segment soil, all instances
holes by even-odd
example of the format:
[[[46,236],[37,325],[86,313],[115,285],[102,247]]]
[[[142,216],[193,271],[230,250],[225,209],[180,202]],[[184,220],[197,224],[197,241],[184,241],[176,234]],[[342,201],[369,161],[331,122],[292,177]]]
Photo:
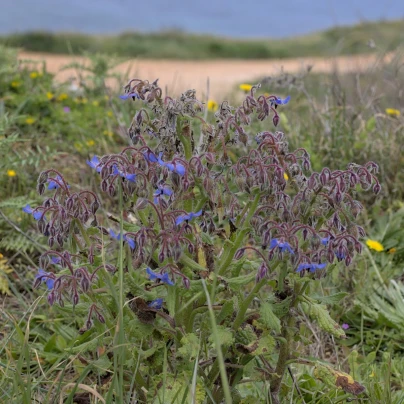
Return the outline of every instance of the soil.
[[[312,66],[312,71],[316,73],[329,73],[336,70],[341,73],[363,71],[371,68],[382,61],[387,62],[393,58],[393,54],[385,55],[383,59],[379,55],[372,54],[368,55],[342,56],[326,58],[312,57],[276,60],[277,59],[261,60],[205,60],[201,61],[175,60],[155,60],[133,59],[116,66],[115,71],[125,75],[129,72],[128,77],[146,79],[152,82],[159,77],[159,83],[163,90],[167,90],[171,94],[177,94],[191,88],[197,90],[198,94],[202,93],[204,98],[219,99],[236,85],[240,83],[254,84],[264,77],[278,75],[283,72],[295,74]],[[61,71],[61,67],[73,62],[89,63],[84,57],[25,52],[21,52],[18,57],[22,60],[39,61],[45,61],[48,71],[56,74],[56,79],[62,81],[77,75],[73,68]],[[208,94],[208,81],[210,90]]]

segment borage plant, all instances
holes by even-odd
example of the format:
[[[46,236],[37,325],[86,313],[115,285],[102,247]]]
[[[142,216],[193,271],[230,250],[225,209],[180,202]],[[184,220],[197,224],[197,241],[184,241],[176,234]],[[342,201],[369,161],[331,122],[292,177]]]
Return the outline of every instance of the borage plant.
[[[303,321],[309,317],[334,337],[345,338],[344,330],[330,316],[325,303],[336,301],[341,293],[332,298],[321,297],[314,292],[324,275],[342,261],[348,266],[362,247],[359,239],[365,231],[354,222],[363,207],[351,195],[359,189],[380,191],[376,164],[371,162],[363,166],[352,164],[344,170],[312,172],[308,152],[301,148],[290,153],[285,135],[278,131],[265,131],[254,136],[247,131],[253,117],[263,120],[271,116],[275,127],[279,121],[277,109],[290,100],[256,94],[258,86],[254,86],[241,105],[235,108],[223,101],[215,115],[215,125],[203,119],[203,105],[190,89],[178,99],[163,96],[158,84],[135,79],[129,82],[122,98],[133,100],[137,109],[128,132],[132,145],[118,154],[95,156],[87,162],[100,179],[101,190],[109,196],[117,216],[100,214],[100,198],[92,191],[75,191],[59,171],[48,170],[40,174],[37,188],[41,195],[49,190],[53,192],[38,208],[25,207],[38,222],[38,229],[48,237],[50,249],[41,256],[35,287],[45,284],[49,290],[47,302],[73,310],[79,321],[86,312],[80,331],[86,340],[109,346],[108,357],[114,361],[114,373],[107,393],[119,402],[135,398],[141,402],[238,402],[243,395],[240,388],[242,383],[260,383],[264,400],[280,404],[282,380],[291,363],[303,363],[315,366],[314,374],[326,383],[357,395],[365,389],[348,375],[304,357],[298,349],[310,335]]]

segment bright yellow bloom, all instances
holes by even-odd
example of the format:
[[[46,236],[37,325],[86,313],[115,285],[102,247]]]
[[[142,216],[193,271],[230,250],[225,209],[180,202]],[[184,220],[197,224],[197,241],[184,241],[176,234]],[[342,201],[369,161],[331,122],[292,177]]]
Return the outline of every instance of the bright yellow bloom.
[[[16,88],[18,88],[21,84],[21,82],[17,80],[11,82],[11,87]]]
[[[366,246],[367,245],[369,249],[372,249],[378,252],[380,252],[384,250],[384,249],[383,245],[379,242],[375,240],[368,239],[366,242]]]
[[[283,175],[284,177],[284,178],[286,181],[290,179],[289,178],[286,172],[285,171]]]
[[[15,177],[17,175],[15,170],[9,169],[11,170],[7,170],[7,175],[10,177]]]
[[[108,111],[107,114],[108,117],[113,117],[113,112],[112,111]]]
[[[89,146],[90,147],[95,145],[95,141],[93,140],[90,140],[86,141],[87,146]]]
[[[387,251],[389,254],[393,254],[396,253],[397,249],[394,247],[392,248],[391,248]]]
[[[0,259],[2,259],[4,257],[3,254],[0,253]]]
[[[81,103],[86,104],[87,104],[88,100],[87,98],[82,98],[81,101]]]
[[[394,117],[398,117],[402,114],[401,113],[399,110],[391,108],[387,108],[385,111],[387,115]]]
[[[61,93],[58,97],[58,99],[57,97],[58,101],[63,101],[67,99],[68,97],[69,96],[65,93]]]
[[[46,95],[49,100],[51,100],[54,96],[54,94],[50,92],[47,92]]]
[[[93,101],[92,104],[93,106],[98,107],[99,106],[99,102],[97,101]]]
[[[213,111],[213,112],[217,110],[218,108],[218,103],[213,100],[208,100],[207,105],[207,107],[209,111]]]
[[[112,131],[104,130],[103,133],[104,135],[109,137],[112,138],[114,134]]]
[[[36,119],[32,117],[27,117],[29,118],[26,118],[25,122],[27,125],[31,125],[35,123]]]
[[[253,86],[249,84],[240,84],[239,88],[244,91],[247,92],[251,90]]]
[[[38,72],[33,71],[33,72],[30,73],[30,78],[34,79],[38,77]]]

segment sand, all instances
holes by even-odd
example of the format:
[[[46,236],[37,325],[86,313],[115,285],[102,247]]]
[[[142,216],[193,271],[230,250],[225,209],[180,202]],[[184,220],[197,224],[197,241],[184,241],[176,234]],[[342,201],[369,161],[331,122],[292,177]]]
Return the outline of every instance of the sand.
[[[382,59],[377,55],[340,56],[329,58],[310,57],[278,60],[274,59],[264,60],[213,60],[199,61],[177,60],[156,60],[134,59],[118,65],[114,70],[119,73],[125,74],[129,71],[129,77],[145,79],[153,81],[159,77],[159,83],[163,90],[167,89],[170,94],[177,94],[191,88],[197,90],[198,94],[202,94],[202,99],[207,97],[207,83],[209,79],[209,99],[219,99],[236,85],[243,82],[253,84],[257,83],[262,77],[278,75],[282,72],[297,73],[312,65],[312,72],[330,73],[336,69],[341,73],[367,70],[382,60],[389,61],[395,55],[389,54]],[[66,80],[75,75],[75,71],[71,69],[60,71],[61,67],[73,62],[88,63],[85,58],[72,56],[25,52],[21,52],[18,57],[22,60],[45,61],[48,71],[56,74],[56,79],[62,81]]]

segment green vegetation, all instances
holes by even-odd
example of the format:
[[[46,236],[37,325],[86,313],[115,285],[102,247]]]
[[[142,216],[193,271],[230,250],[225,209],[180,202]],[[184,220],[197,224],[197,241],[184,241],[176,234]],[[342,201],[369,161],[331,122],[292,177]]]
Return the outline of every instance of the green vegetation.
[[[118,92],[104,85],[115,62],[102,55],[91,56],[91,66],[85,70],[77,66],[81,84],[57,83],[44,67],[18,64],[16,50],[0,47],[0,295],[2,299],[0,341],[0,402],[18,403],[89,402],[97,399],[112,404],[114,395],[126,403],[144,396],[147,403],[189,403],[192,390],[195,403],[212,403],[218,389],[209,387],[205,376],[214,366],[212,362],[199,360],[220,345],[233,344],[234,335],[224,326],[234,322],[233,311],[253,287],[258,261],[250,256],[242,259],[244,274],[225,287],[238,289],[237,298],[224,303],[219,311],[215,298],[221,293],[208,275],[206,283],[193,283],[190,291],[168,292],[167,301],[189,298],[192,303],[176,312],[176,321],[182,322],[193,302],[206,297],[206,304],[195,315],[198,332],[189,332],[180,338],[174,336],[166,317],[154,319],[136,299],[116,311],[119,300],[143,294],[144,275],[122,265],[127,258],[126,245],[121,244],[119,277],[101,273],[96,297],[105,305],[106,324],[95,321],[92,329],[80,334],[78,330],[86,320],[86,300],[82,301],[73,309],[71,304],[48,306],[43,288],[33,290],[32,285],[37,272],[39,255],[47,249],[48,238],[38,234],[35,220],[20,209],[28,203],[37,207],[42,201],[36,191],[38,174],[48,166],[60,170],[74,189],[92,188],[103,199],[99,225],[110,227],[121,221],[123,200],[109,198],[99,190],[98,178],[84,161],[92,156],[118,152],[128,144],[127,130],[141,101],[124,102],[117,97]],[[278,108],[280,119],[278,129],[287,135],[290,150],[303,146],[309,151],[314,170],[326,166],[332,169],[345,168],[351,161],[361,164],[371,159],[380,165],[381,194],[359,193],[356,198],[366,207],[358,220],[367,233],[361,254],[347,268],[342,261],[329,269],[325,278],[313,281],[310,287],[318,303],[326,305],[335,322],[349,325],[344,341],[333,337],[305,312],[289,332],[303,336],[294,355],[298,360],[291,363],[280,392],[284,403],[307,404],[342,403],[352,401],[362,404],[404,404],[404,277],[404,171],[404,117],[404,84],[401,60],[398,56],[387,65],[378,65],[366,73],[345,75],[305,75],[263,78],[259,94],[274,93],[283,97],[291,93],[292,99],[288,106]],[[268,403],[268,362],[276,360],[276,344],[282,343],[282,336],[267,334],[267,353],[255,354],[244,368],[251,376],[235,387],[225,385],[235,403]],[[322,361],[331,363],[334,369],[348,374],[367,389],[357,396],[336,387],[334,373],[322,366]],[[255,333],[251,333],[254,316],[276,301],[258,308],[255,298],[251,304],[251,324],[243,324],[236,338],[244,339],[239,349],[247,350],[257,342]],[[230,367],[223,348],[224,359],[218,355],[217,378],[211,386],[218,386],[229,371],[236,376],[237,364]],[[134,231],[143,212],[134,208],[125,218],[125,231]],[[250,144],[257,132],[274,128],[267,122],[254,124],[248,134]],[[213,124],[221,100],[215,100],[207,113],[207,121]],[[276,332],[280,326],[278,318],[271,311],[264,316]],[[230,103],[236,106],[245,92],[236,88]],[[158,297],[161,289],[151,287],[146,296],[150,300]],[[124,317],[124,329],[117,328],[117,311]],[[117,77],[119,84],[125,83],[127,78]],[[149,344],[156,336],[160,338],[156,344]],[[204,237],[200,242],[209,243],[211,238]],[[87,259],[85,248],[79,257]],[[122,346],[120,337],[130,342]],[[195,132],[204,128],[195,125]],[[228,153],[233,161],[238,157]]]
[[[334,28],[324,31],[300,37],[287,39],[253,39],[249,40],[231,39],[201,35],[196,35],[173,31],[150,34],[130,32],[115,36],[94,36],[81,34],[38,32],[31,32],[11,35],[0,38],[0,43],[15,47],[20,47],[28,51],[56,53],[63,54],[67,53],[98,52],[127,57],[182,59],[215,59],[219,58],[254,59],[280,58],[310,56],[329,56],[335,54],[353,54],[366,53],[374,51],[373,47],[368,45],[374,43],[376,49],[392,50],[404,42],[404,20],[387,22],[363,23],[359,25]]]

